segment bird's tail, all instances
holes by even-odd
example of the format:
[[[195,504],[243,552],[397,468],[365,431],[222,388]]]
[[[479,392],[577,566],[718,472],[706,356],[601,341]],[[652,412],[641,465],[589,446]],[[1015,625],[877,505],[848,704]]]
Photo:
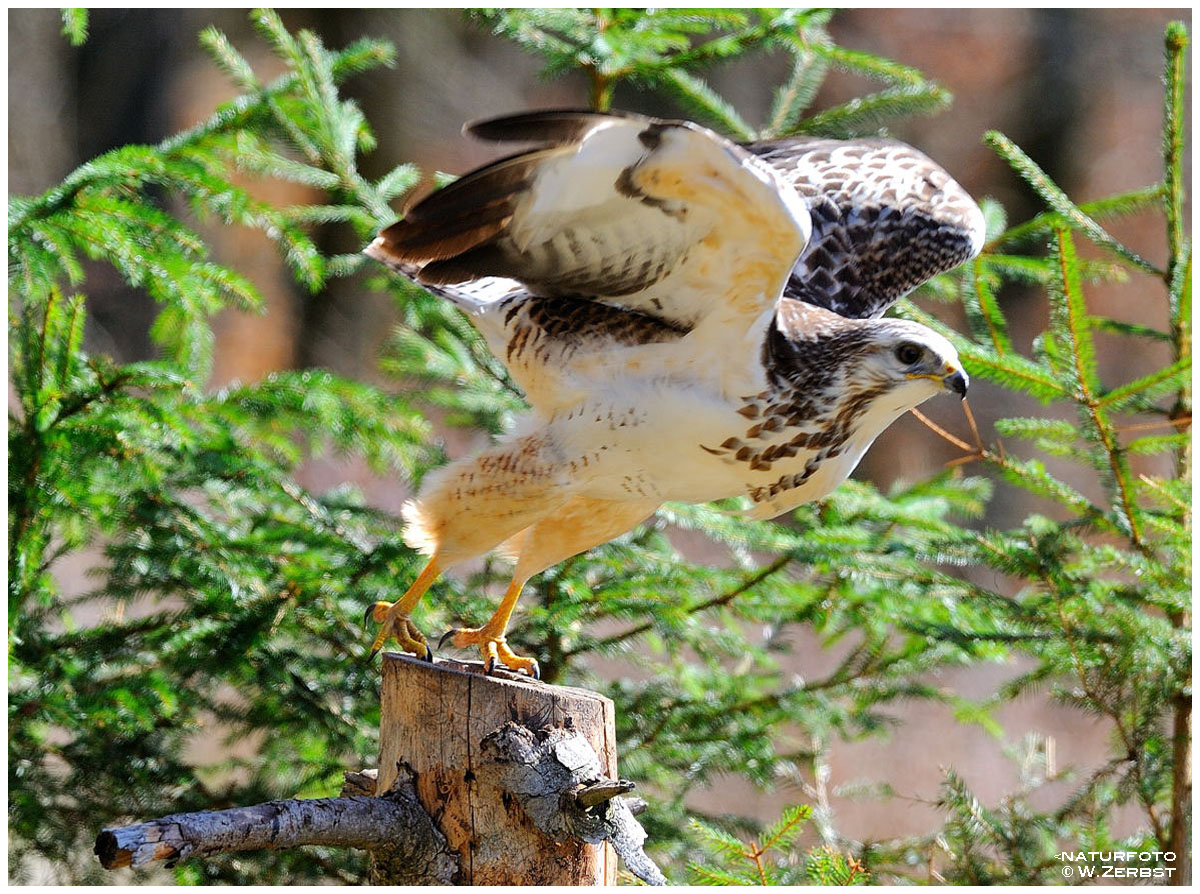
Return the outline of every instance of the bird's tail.
[[[402,511],[405,522],[404,541],[411,547],[438,560],[438,566],[444,570],[494,549],[553,512],[568,499],[570,479],[553,463],[554,448],[543,432],[528,434],[511,434],[481,453],[463,458],[430,472],[422,483],[419,496],[405,504]]]
[[[437,551],[439,540],[433,520],[425,510],[420,500],[414,499],[406,501],[403,505],[401,512],[405,525],[403,537],[406,544],[426,556],[433,556]]]

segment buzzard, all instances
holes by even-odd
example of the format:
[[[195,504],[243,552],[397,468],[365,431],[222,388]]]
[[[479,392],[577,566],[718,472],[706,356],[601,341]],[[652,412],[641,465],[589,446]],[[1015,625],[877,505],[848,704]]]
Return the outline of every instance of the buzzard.
[[[965,396],[968,379],[950,342],[921,324],[880,317],[902,294],[979,252],[985,228],[979,207],[943,169],[906,144],[885,139],[838,140],[798,138],[739,145],[694,123],[579,111],[544,111],[473,122],[464,131],[484,139],[535,146],[485,166],[426,197],[374,240],[365,253],[458,305],[527,395],[530,408],[513,431],[482,451],[429,474],[418,497],[405,506],[405,541],[429,556],[428,564],[400,601],[373,605],[367,614],[381,625],[371,655],[392,635],[406,651],[432,659],[432,652],[409,614],[440,572],[497,548],[517,561],[513,579],[494,616],[481,628],[450,631],[456,647],[479,646],[489,671],[499,665],[538,676],[536,660],[514,654],[504,636],[523,585],[535,573],[632,529],[666,501],[703,502],[744,495],[753,517],[768,518],[828,494],[850,474],[869,445],[894,419],[942,390]]]

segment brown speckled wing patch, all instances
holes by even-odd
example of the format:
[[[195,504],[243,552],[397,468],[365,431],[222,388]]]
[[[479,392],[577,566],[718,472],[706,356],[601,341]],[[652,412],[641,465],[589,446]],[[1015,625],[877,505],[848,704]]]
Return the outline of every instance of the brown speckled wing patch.
[[[567,297],[541,297],[525,295],[506,301],[505,324],[509,334],[507,358],[510,362],[530,353],[544,363],[552,358],[560,362],[584,346],[601,347],[605,345],[640,345],[675,341],[688,333],[688,328],[628,309],[615,307],[591,299]]]
[[[747,145],[750,150],[782,171],[808,204],[812,220],[812,235],[806,250],[794,268],[784,294],[851,318],[877,317],[883,314],[895,301],[931,277],[957,266],[978,251],[983,239],[983,219],[975,202],[941,167],[913,148],[895,141],[872,139],[846,141],[798,138]]]

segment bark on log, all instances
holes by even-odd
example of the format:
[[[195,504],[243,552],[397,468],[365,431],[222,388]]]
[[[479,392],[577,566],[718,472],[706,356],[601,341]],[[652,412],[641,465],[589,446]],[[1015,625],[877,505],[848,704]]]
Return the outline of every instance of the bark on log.
[[[552,836],[539,829],[520,797],[506,788],[502,774],[491,772],[497,758],[484,752],[483,740],[511,721],[529,730],[556,728],[577,731],[595,753],[600,775],[616,780],[615,710],[610,700],[589,691],[548,685],[522,677],[482,675],[482,667],[445,662],[434,665],[399,654],[386,653],[383,662],[379,783],[385,789],[396,775],[398,764],[407,763],[415,771],[417,796],[461,859],[460,884],[491,885],[595,885],[616,883],[617,860],[611,844],[589,844],[571,835]]]
[[[593,844],[610,843],[632,873],[650,885],[665,885],[666,879],[642,849],[647,835],[634,817],[634,800],[617,797],[635,786],[626,780],[610,780],[603,775],[597,754],[577,730],[562,728],[545,728],[535,732],[511,721],[483,739],[480,750],[484,756],[477,773],[478,779],[512,795],[538,829],[556,841],[577,840]]]
[[[387,867],[391,878],[401,878],[408,884],[448,884],[458,871],[457,859],[416,798],[410,771],[401,766],[399,774],[393,773],[393,790],[380,797],[358,794],[335,798],[282,800],[248,807],[178,814],[139,824],[102,830],[93,849],[105,869],[136,867],[157,861],[172,861],[226,852],[320,845],[370,850],[377,865]]]

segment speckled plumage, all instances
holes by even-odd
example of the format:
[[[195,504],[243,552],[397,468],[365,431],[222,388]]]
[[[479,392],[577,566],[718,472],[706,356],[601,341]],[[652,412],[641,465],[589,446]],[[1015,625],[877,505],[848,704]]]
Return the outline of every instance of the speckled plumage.
[[[546,112],[472,124],[467,131],[491,140],[533,142],[537,148],[495,162],[432,194],[376,239],[366,252],[461,306],[524,391],[531,408],[516,430],[477,456],[463,458],[431,475],[407,511],[406,539],[430,555],[437,571],[497,547],[518,558],[513,590],[487,629],[492,655],[524,580],[548,566],[626,531],[667,500],[700,502],[743,494],[757,517],[768,517],[827,494],[850,473],[869,444],[893,419],[942,389],[965,393],[966,380],[951,344],[922,325],[878,317],[905,292],[979,251],[984,223],[976,205],[942,169],[912,148],[892,141],[787,140],[739,146],[695,124],[582,112]],[[387,616],[404,616],[419,593],[410,592]],[[501,649],[500,661],[527,669],[527,664]]]
[[[806,202],[813,222],[812,235],[800,261],[795,265],[784,294],[828,309],[844,317],[879,317],[901,296],[933,276],[955,266],[979,252],[982,236],[982,220],[976,203],[942,169],[923,154],[899,141],[881,139],[837,140],[809,138],[794,138],[746,145],[749,150],[782,172]]]

